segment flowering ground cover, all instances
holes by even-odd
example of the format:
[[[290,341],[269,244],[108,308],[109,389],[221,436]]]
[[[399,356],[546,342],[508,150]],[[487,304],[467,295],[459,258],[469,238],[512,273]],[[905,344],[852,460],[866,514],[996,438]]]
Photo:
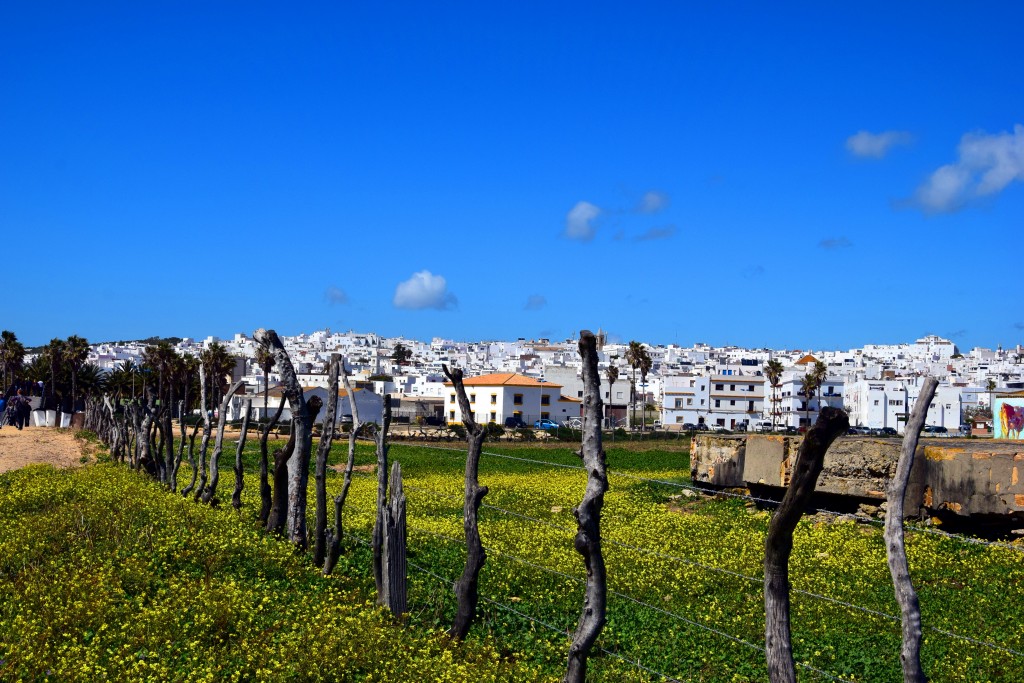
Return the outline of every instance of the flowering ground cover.
[[[583,564],[571,545],[576,526],[571,511],[586,483],[577,458],[564,448],[487,445],[480,467],[481,483],[491,488],[479,517],[488,559],[482,573],[480,618],[466,644],[452,649],[438,636],[455,614],[451,583],[462,569],[462,449],[457,443],[441,449],[395,443],[390,455],[402,463],[409,508],[410,615],[401,629],[374,608],[368,542],[373,515],[375,477],[365,471],[355,478],[344,521],[351,536],[335,577],[324,579],[282,541],[267,539],[255,527],[255,447],[246,449],[247,483],[242,512],[204,507],[170,494],[121,466],[97,465],[75,473],[33,468],[0,476],[0,677],[10,680],[121,680],[558,680],[582,599]],[[602,515],[609,584],[609,619],[590,669],[591,681],[660,680],[659,672],[678,680],[723,681],[764,680],[761,560],[769,513],[748,507],[743,500],[684,496],[671,482],[689,482],[685,451],[608,449],[610,488]],[[793,639],[800,680],[840,680],[899,680],[899,623],[883,615],[898,615],[886,566],[881,526],[811,517],[797,528],[792,570]],[[1024,600],[1024,552],[909,532],[908,543],[912,575],[920,593],[925,627],[924,667],[932,681],[1016,681],[1024,662]],[[357,465],[373,463],[372,450],[360,448]],[[329,493],[340,489],[340,476],[331,476]],[[343,444],[337,445],[332,460],[341,462]]]

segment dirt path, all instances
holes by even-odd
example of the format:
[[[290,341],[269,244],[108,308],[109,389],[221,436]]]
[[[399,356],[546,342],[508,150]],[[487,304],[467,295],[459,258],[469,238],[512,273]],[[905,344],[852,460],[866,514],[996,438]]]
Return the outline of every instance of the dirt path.
[[[74,438],[73,433],[69,430],[44,427],[26,427],[20,431],[12,426],[4,425],[0,432],[0,473],[19,468],[31,464],[48,463],[60,468],[79,466],[84,454],[83,443]]]

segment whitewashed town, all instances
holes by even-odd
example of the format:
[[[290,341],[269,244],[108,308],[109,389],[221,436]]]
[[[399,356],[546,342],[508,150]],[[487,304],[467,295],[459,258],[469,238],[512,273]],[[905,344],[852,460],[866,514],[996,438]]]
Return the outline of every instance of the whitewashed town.
[[[926,375],[938,378],[940,383],[927,416],[926,435],[989,434],[991,429],[991,409],[994,397],[1024,390],[1024,347],[961,350],[950,340],[932,334],[911,342],[867,345],[850,350],[754,349],[696,343],[691,346],[612,342],[599,333],[606,427],[690,431],[798,431],[814,423],[821,406],[839,407],[847,411],[852,430],[878,434],[899,434]],[[575,340],[458,341],[438,338],[427,341],[367,333],[320,331],[282,338],[308,391],[327,391],[326,369],[331,353],[342,353],[356,389],[357,405],[363,415],[379,414],[383,395],[391,395],[397,420],[441,425],[461,422],[460,410],[443,372],[444,365],[464,369],[476,420],[506,426],[547,428],[578,423],[583,392],[580,363]],[[256,417],[274,410],[282,399],[275,371],[265,374],[256,361],[257,345],[250,336],[240,333],[231,338],[182,339],[175,344],[180,353],[195,355],[217,343],[235,358],[234,381],[243,380]],[[141,361],[145,342],[93,344],[88,360],[104,370]],[[244,399],[241,393],[231,404],[236,417]],[[267,405],[263,405],[263,390],[269,386]]]

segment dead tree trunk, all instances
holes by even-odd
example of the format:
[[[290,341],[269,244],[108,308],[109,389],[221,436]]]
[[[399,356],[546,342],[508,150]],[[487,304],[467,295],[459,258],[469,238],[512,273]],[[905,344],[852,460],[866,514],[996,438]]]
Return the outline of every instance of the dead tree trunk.
[[[904,501],[921,429],[924,424],[929,406],[934,396],[938,380],[930,376],[925,381],[905,428],[901,451],[895,474],[888,488],[884,538],[886,543],[888,567],[894,584],[895,596],[901,608],[902,620],[902,635],[901,660],[905,683],[923,683],[926,679],[921,666],[920,655],[922,632],[920,606],[916,591],[911,580],[904,541]]]
[[[324,565],[324,575],[331,574],[340,556],[341,546],[341,541],[343,534],[343,510],[351,483],[355,457],[357,436],[362,426],[353,390],[342,358],[340,365],[341,377],[348,400],[353,419],[348,436],[348,447],[347,460],[344,472],[342,489],[334,499],[335,524],[334,529],[327,532],[327,554]]]
[[[407,612],[406,574],[407,570],[406,544],[407,538],[406,515],[406,499],[403,490],[400,463],[396,461],[392,468],[390,499],[384,510],[384,526],[382,551],[383,561],[382,601],[396,617]]]
[[[322,568],[326,557],[327,527],[327,504],[326,481],[327,463],[333,440],[338,397],[338,368],[340,356],[332,353],[329,368],[329,383],[327,408],[322,425],[322,433],[317,452],[315,468],[316,502],[314,540],[314,566]]]
[[[284,449],[275,450],[274,457],[272,504],[266,528],[270,532],[284,535],[287,528],[289,509],[291,504],[290,487],[290,462],[295,455],[296,441],[296,436],[293,430]],[[307,409],[311,420],[315,420],[322,404],[321,398],[312,396],[307,403]],[[304,545],[300,548],[305,549]]]
[[[179,435],[179,439],[178,448],[171,469],[169,480],[169,484],[171,492],[177,492],[177,477],[183,457],[186,439],[186,432],[187,426],[185,420],[185,412],[186,400],[179,400],[178,405]]]
[[[306,401],[291,361],[278,336],[273,330],[260,329],[254,332],[253,338],[273,352],[276,365],[280,371],[285,395],[289,401],[292,419],[291,427],[295,442],[294,452],[287,461],[288,473],[288,497],[287,526],[290,540],[303,551],[307,546],[306,514],[309,467],[312,445],[312,429],[313,421],[310,417]]]
[[[382,424],[376,434],[376,448],[378,483],[376,517],[372,535],[373,566],[378,605],[383,603],[383,580],[382,559],[384,520],[388,481],[388,454],[387,433],[389,429],[391,418],[391,409],[390,396],[384,395],[384,410]]]
[[[235,476],[235,484],[232,496],[232,505],[236,510],[240,509],[242,505],[241,496],[244,484],[243,480],[244,476],[244,470],[242,457],[246,441],[249,424],[252,400],[251,398],[246,398],[243,405],[243,415],[240,435],[236,447],[234,472]]]
[[[770,682],[775,683],[795,683],[795,671],[790,637],[788,561],[791,554],[793,533],[812,495],[823,464],[824,455],[833,441],[849,427],[848,417],[843,411],[829,407],[823,407],[815,424],[806,434],[800,445],[790,482],[782,501],[772,518],[765,543],[764,586],[766,621],[766,653]]]
[[[479,486],[478,470],[483,442],[486,432],[484,426],[476,423],[463,381],[463,371],[457,368],[452,371],[445,364],[442,369],[455,389],[468,444],[464,476],[464,533],[467,546],[467,557],[462,576],[456,581],[454,589],[457,599],[457,613],[448,634],[458,640],[464,639],[475,617],[479,596],[478,592],[479,574],[486,561],[486,553],[482,545],[478,527],[478,512],[481,501],[488,492],[488,488]]]
[[[155,399],[148,384],[145,388],[144,398],[139,406],[141,418],[138,437],[139,449],[139,465],[152,476],[157,476],[158,474],[155,460],[153,456],[151,430],[154,424],[154,417]]]
[[[288,498],[287,494],[288,478],[287,462],[291,458],[295,444],[294,432],[292,432],[284,448],[275,450],[274,455],[272,502],[265,527],[267,532],[283,535],[287,518],[287,512]]]
[[[201,392],[201,408],[203,415],[203,433],[200,446],[200,454],[198,467],[199,483],[195,491],[194,498],[197,502],[207,486],[206,458],[212,431],[212,422],[211,418],[212,410],[207,408],[206,377],[204,364],[200,362],[199,369]]]
[[[161,421],[165,442],[165,449],[163,463],[162,481],[173,491],[175,487],[171,480],[175,473],[175,460],[173,430],[172,422],[175,393],[172,385],[168,390],[167,396],[168,400],[167,404],[161,406]]]
[[[261,507],[259,515],[259,522],[266,525],[272,505],[272,490],[268,480],[268,448],[267,443],[269,434],[277,424],[283,412],[285,402],[282,398],[272,419],[263,427],[260,437],[260,485]]]
[[[582,360],[584,392],[581,458],[588,475],[586,488],[580,506],[573,510],[578,528],[574,543],[576,551],[583,557],[586,570],[586,581],[583,608],[569,649],[565,683],[581,683],[585,680],[588,656],[606,621],[607,584],[600,535],[600,519],[604,495],[608,488],[605,454],[602,447],[601,428],[602,402],[600,396],[600,379],[595,335],[587,329],[580,332],[579,349]]]
[[[188,496],[191,491],[196,487],[199,468],[198,467],[195,458],[195,441],[201,423],[198,420],[193,426],[192,430],[189,436],[188,451],[188,459],[190,467],[192,471],[192,477],[190,483],[182,492],[182,496]]]
[[[223,397],[218,409],[218,418],[217,431],[213,453],[210,460],[210,477],[208,486],[202,492],[201,499],[203,503],[216,504],[215,496],[219,480],[219,461],[222,454],[223,440],[228,406],[233,395],[244,386],[244,382],[240,380],[233,385]]]

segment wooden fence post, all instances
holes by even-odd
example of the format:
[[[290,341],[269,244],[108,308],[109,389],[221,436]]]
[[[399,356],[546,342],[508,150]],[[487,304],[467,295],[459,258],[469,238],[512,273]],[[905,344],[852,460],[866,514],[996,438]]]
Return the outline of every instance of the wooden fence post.
[[[580,506],[573,511],[577,521],[577,532],[574,542],[575,549],[583,558],[586,569],[586,581],[583,608],[570,646],[564,683],[584,683],[589,653],[605,624],[607,595],[606,572],[602,551],[600,533],[600,517],[604,495],[608,488],[605,454],[601,443],[601,398],[595,335],[587,329],[580,332],[579,351],[582,358],[584,388],[582,442],[580,455],[588,475],[586,488]]]
[[[887,561],[894,586],[895,596],[901,608],[902,622],[902,634],[901,661],[905,683],[923,683],[926,679],[921,667],[920,654],[922,632],[919,599],[911,581],[904,540],[904,499],[921,430],[938,383],[937,378],[929,377],[925,381],[905,428],[901,451],[895,474],[887,490],[887,508],[884,535],[887,551]]]
[[[766,624],[765,645],[770,683],[795,683],[795,668],[792,655],[789,614],[789,595],[788,562],[792,549],[792,537],[796,526],[812,495],[823,464],[824,455],[833,441],[850,427],[848,417],[841,409],[822,407],[816,423],[806,434],[800,445],[790,482],[782,501],[772,518],[765,543],[764,586]]]
[[[384,519],[382,557],[382,601],[396,617],[407,612],[406,576],[407,572],[406,542],[407,538],[406,515],[406,498],[403,490],[400,463],[396,461],[393,465],[390,480],[390,497],[388,503],[384,508]]]

